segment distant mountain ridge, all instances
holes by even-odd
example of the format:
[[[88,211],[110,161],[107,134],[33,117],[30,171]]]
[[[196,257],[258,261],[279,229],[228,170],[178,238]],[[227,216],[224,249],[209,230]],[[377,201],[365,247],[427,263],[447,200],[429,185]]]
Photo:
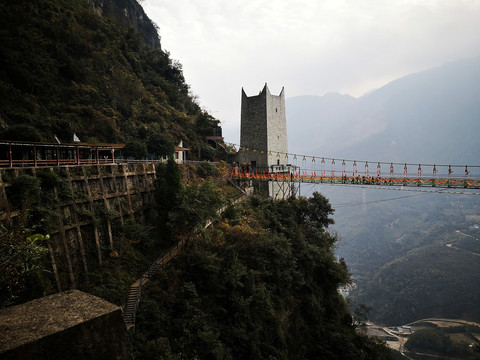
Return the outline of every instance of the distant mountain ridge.
[[[395,161],[431,163],[447,163],[480,165],[480,142],[478,135],[480,131],[480,56],[473,59],[463,60],[403,77],[357,99],[348,95],[330,93],[323,96],[300,96],[287,99],[287,123],[289,135],[289,152],[319,155],[327,157],[377,161]]]

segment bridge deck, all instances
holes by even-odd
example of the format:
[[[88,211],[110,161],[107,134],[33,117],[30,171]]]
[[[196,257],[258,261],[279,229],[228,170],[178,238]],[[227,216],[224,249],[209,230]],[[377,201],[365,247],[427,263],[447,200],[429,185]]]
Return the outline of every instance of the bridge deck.
[[[443,177],[439,176],[435,177],[420,176],[416,177],[400,176],[349,176],[345,175],[339,176],[319,176],[315,174],[285,173],[270,173],[244,172],[234,169],[232,172],[232,177],[241,180],[248,180],[290,182],[325,184],[366,185],[391,186],[428,187],[433,188],[459,188],[480,190],[480,178],[453,177],[449,176]]]

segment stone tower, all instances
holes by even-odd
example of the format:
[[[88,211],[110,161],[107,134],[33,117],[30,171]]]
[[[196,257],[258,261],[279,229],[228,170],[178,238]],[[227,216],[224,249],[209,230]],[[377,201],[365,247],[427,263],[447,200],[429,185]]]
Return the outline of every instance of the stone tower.
[[[287,155],[288,151],[286,118],[284,89],[283,88],[279,96],[271,95],[266,83],[263,89],[257,96],[248,97],[242,88],[240,150],[238,156],[238,160],[243,168],[247,168],[252,171],[269,173],[282,172],[282,173],[291,172],[291,165],[288,165],[288,159]],[[258,186],[268,192],[269,196],[276,199],[281,198],[286,198],[295,193],[294,183],[286,182],[270,181],[268,182],[263,182]]]
[[[266,83],[263,89],[257,96],[252,96],[248,97],[242,87],[241,118],[241,127],[240,144],[242,148],[239,161],[244,164],[249,164],[251,168],[260,171],[266,171],[271,170],[271,165],[286,165],[288,159],[284,156],[288,152],[286,119],[285,104],[285,97],[283,87],[279,96],[271,95]]]

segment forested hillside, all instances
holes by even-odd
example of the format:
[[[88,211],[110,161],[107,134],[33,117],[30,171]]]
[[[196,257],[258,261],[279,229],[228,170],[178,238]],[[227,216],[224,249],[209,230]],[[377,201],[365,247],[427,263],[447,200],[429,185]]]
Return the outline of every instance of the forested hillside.
[[[137,358],[194,359],[390,359],[390,351],[378,342],[357,334],[345,301],[337,291],[338,286],[349,282],[348,270],[343,260],[337,261],[332,252],[337,239],[325,230],[331,223],[332,210],[327,200],[318,193],[309,199],[304,198],[276,201],[255,197],[243,204],[230,207],[221,221],[211,230],[192,241],[187,251],[176,258],[172,265],[160,271],[146,291],[140,307],[133,340]]]
[[[62,0],[42,0],[34,1],[0,2],[2,26],[0,33],[0,138],[12,140],[53,141],[55,135],[62,141],[71,143],[74,132],[82,141],[124,143],[134,140],[146,141],[150,137],[162,133],[172,142],[176,143],[183,139],[192,158],[200,157],[206,150],[203,144],[204,136],[212,134],[219,122],[202,110],[190,94],[188,86],[183,76],[181,64],[171,59],[168,52],[161,50],[154,26],[135,1],[116,2],[112,1]],[[142,31],[141,35],[132,27],[132,9],[143,12],[136,18],[135,28]]]

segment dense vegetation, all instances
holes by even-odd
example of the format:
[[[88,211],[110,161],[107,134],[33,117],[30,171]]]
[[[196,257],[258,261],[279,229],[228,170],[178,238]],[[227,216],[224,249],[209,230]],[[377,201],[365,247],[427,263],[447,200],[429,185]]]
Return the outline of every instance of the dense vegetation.
[[[29,236],[27,232],[22,229],[9,229],[0,224],[0,265],[1,269],[0,274],[0,308],[23,302],[43,296],[45,287],[44,279],[42,273],[45,269],[47,262],[47,248],[42,243],[44,236],[40,234]]]
[[[4,173],[1,174],[4,182],[9,182],[11,186],[5,190],[9,200],[19,212],[15,224],[0,224],[0,291],[0,308],[27,301],[44,295],[50,285],[45,277],[48,262],[45,236],[58,225],[59,214],[57,212],[58,201],[53,194],[53,187],[57,187],[63,194],[67,194],[57,173],[39,169],[36,176],[23,174],[13,178]]]
[[[0,33],[0,110],[0,138],[12,140],[54,141],[54,134],[64,142],[71,142],[75,132],[82,141],[127,143],[133,140],[147,142],[152,136],[163,134],[176,145],[182,138],[190,150],[189,155],[191,159],[201,157],[207,150],[204,139],[206,135],[212,135],[219,122],[201,109],[191,94],[183,76],[181,64],[171,59],[167,51],[145,45],[141,37],[124,19],[118,18],[120,12],[110,11],[110,16],[99,16],[102,11],[87,0],[44,0],[34,1],[21,0],[13,2],[1,2],[0,7],[2,26]],[[109,1],[103,1],[103,10],[119,5]],[[140,30],[147,26],[136,24]],[[146,17],[144,22],[153,26]]]
[[[137,357],[147,359],[151,358],[178,359],[188,358],[213,359],[309,359],[317,358],[340,359],[390,359],[390,352],[381,344],[356,334],[346,303],[337,291],[338,286],[349,282],[347,267],[343,260],[336,261],[333,251],[337,238],[325,230],[331,222],[332,210],[327,200],[319,194],[310,199],[302,198],[276,201],[255,197],[244,204],[230,207],[221,221],[212,229],[191,241],[188,250],[176,258],[171,265],[159,272],[144,294],[138,316],[133,341]]]

